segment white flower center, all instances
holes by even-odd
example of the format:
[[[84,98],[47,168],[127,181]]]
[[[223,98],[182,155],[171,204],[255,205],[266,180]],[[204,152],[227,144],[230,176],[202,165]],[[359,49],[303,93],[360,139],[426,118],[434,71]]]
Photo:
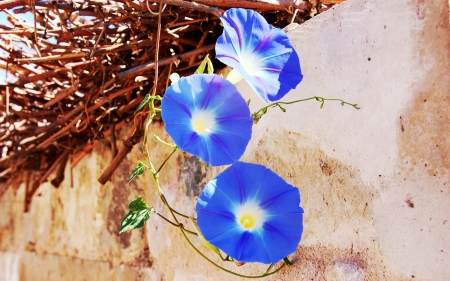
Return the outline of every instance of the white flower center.
[[[253,75],[253,74],[261,69],[264,63],[263,63],[257,55],[251,54],[244,54],[239,58],[242,66],[249,75]]]
[[[244,55],[239,58],[240,60],[241,65],[244,69],[244,70],[248,75],[252,75],[257,72],[261,70],[263,64],[258,57],[252,54],[248,54],[250,55]],[[233,83],[233,84],[237,84],[239,82],[243,79],[243,74],[238,72],[236,69],[232,69],[228,75],[226,79]]]
[[[194,131],[201,135],[206,135],[211,134],[214,130],[215,124],[216,124],[214,116],[212,113],[205,111],[198,111],[194,113],[193,114],[191,120],[192,127]]]
[[[258,69],[257,65],[256,65],[250,60],[243,60],[242,63],[242,65],[246,72],[250,75],[251,75]]]
[[[259,206],[254,202],[246,202],[246,203],[236,208],[234,213],[237,221],[243,230],[252,231],[261,228],[266,218],[265,211],[259,208]]]

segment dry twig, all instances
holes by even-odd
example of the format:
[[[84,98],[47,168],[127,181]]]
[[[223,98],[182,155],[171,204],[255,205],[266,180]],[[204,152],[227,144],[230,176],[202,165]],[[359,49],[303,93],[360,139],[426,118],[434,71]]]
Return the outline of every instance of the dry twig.
[[[134,119],[134,110],[147,93],[164,94],[169,76],[173,71],[185,76],[192,74],[205,56],[214,57],[214,45],[223,30],[219,18],[225,10],[231,7],[251,8],[260,11],[272,25],[283,27],[290,23],[296,10],[294,21],[300,23],[309,18],[312,3],[298,0],[280,0],[277,5],[272,1],[238,0],[199,0],[195,1],[181,0],[148,0],[114,0],[86,1],[2,0],[0,4],[0,13],[7,14],[7,22],[0,23],[0,67],[3,71],[0,84],[0,181],[8,181],[17,173],[25,171],[30,179],[32,173],[42,175],[33,183],[27,184],[26,209],[40,184],[56,170],[56,177],[52,182],[56,187],[61,183],[67,160],[73,153],[72,166],[79,162],[94,146],[111,134],[114,150],[116,130]],[[126,155],[141,138],[143,116],[131,128],[127,139],[100,181],[106,182]],[[217,61],[213,61],[217,69],[224,66]],[[34,14],[26,20],[23,13]]]

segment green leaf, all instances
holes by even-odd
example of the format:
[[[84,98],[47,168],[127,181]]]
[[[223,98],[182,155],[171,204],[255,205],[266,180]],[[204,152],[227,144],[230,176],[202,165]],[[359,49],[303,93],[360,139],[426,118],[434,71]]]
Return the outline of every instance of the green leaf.
[[[151,99],[151,95],[149,94],[147,94],[144,98],[144,100],[140,103],[138,107],[134,113],[135,114],[140,110],[146,105],[148,104]]]
[[[144,226],[145,222],[150,218],[150,214],[153,210],[153,208],[149,208],[151,209],[144,209],[140,211],[136,212],[130,211],[123,219],[120,226],[119,234],[124,232],[127,231],[140,228]]]
[[[138,212],[142,210],[149,209],[150,209],[146,203],[143,199],[144,198],[140,197],[130,202],[129,207],[130,212]]]
[[[208,70],[208,74],[213,74],[214,70],[213,64],[212,63],[208,56],[207,55],[205,59],[207,59]]]
[[[206,56],[195,72],[194,74],[203,74],[205,70],[207,64],[208,68],[208,74],[212,74],[214,70],[213,67],[212,63],[207,54]]]
[[[194,73],[195,74],[203,74],[206,66],[207,60],[206,62],[206,58],[209,56],[206,56],[205,58]]]
[[[132,172],[130,178],[128,182],[129,183],[136,177],[144,173],[146,167],[144,163],[140,161],[138,164],[138,165]]]
[[[141,228],[150,217],[151,212],[153,212],[153,208],[148,206],[144,200],[140,197],[130,202],[129,207],[129,212],[123,219],[120,226],[119,234],[123,232],[139,228]]]

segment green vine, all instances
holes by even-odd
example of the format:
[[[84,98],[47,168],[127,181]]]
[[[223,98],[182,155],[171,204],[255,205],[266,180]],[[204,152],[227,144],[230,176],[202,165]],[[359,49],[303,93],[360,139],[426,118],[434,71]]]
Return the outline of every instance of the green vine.
[[[321,103],[319,108],[323,108],[325,101],[340,101],[340,102],[342,106],[346,105],[350,105],[356,109],[360,109],[357,104],[355,104],[349,103],[341,99],[333,98],[326,98],[318,96],[314,96],[309,98],[297,100],[289,102],[275,102],[268,105],[251,114],[255,122],[259,121],[259,120],[262,116],[266,114],[269,108],[279,107],[283,112],[286,112],[286,109],[280,105],[287,105],[302,102],[311,100],[315,100]]]

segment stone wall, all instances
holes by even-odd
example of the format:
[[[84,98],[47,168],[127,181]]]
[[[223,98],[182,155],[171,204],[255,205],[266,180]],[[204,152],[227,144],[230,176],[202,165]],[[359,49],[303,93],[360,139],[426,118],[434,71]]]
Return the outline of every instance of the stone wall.
[[[334,102],[326,102],[323,109],[314,101],[288,106],[286,114],[274,108],[254,127],[253,137],[242,160],[266,165],[301,190],[305,230],[297,252],[290,257],[294,265],[265,280],[448,280],[450,276],[450,95],[450,52],[449,5],[447,1],[400,0],[394,1],[372,0],[349,0],[299,26],[289,26],[289,33],[299,54],[305,78],[295,91],[286,96],[287,101],[313,96],[338,97],[361,106],[360,110]],[[23,213],[24,185],[11,185],[0,201],[0,281],[25,280],[239,280],[218,270],[201,259],[184,240],[177,229],[153,215],[144,229],[118,234],[120,220],[126,214],[129,201],[141,196],[160,213],[167,214],[156,195],[155,187],[149,174],[127,183],[131,171],[142,156],[136,147],[106,185],[102,186],[96,181],[113,157],[107,142],[99,145],[72,170],[66,168],[66,178],[59,190],[46,183],[40,187],[28,213]],[[221,169],[206,167],[197,158],[178,152],[168,163],[162,172],[160,180],[167,199],[175,209],[193,216],[196,199],[207,181],[219,173]],[[153,161],[159,162],[170,152],[169,148],[151,141]],[[243,81],[238,88],[250,100],[253,111],[263,105]],[[266,269],[259,265],[248,264],[240,268],[233,265],[227,266],[244,274],[257,274]],[[169,141],[162,124],[154,124],[153,132]],[[195,245],[202,247],[198,239],[193,239]]]

